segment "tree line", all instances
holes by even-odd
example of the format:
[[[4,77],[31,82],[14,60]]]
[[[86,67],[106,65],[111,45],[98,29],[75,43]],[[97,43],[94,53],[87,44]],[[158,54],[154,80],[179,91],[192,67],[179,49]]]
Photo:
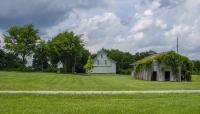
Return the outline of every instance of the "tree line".
[[[31,71],[38,71],[55,72],[58,70],[57,65],[58,63],[62,63],[63,67],[60,71],[66,73],[77,72],[81,73],[85,72],[84,66],[89,67],[87,63],[88,59],[91,59],[92,55],[84,46],[83,40],[81,39],[82,35],[78,35],[73,32],[66,31],[62,33],[57,34],[55,37],[50,40],[46,41],[42,39],[39,35],[39,30],[35,28],[32,24],[30,24],[23,26],[13,26],[8,29],[4,39],[5,47],[4,45],[4,50],[0,50],[0,70],[8,70]],[[133,68],[132,64],[137,61],[151,55],[156,54],[156,51],[139,52],[132,54],[128,52],[124,52],[117,49],[103,49],[108,53],[108,57],[116,61],[117,63],[117,73],[126,74],[130,74]],[[194,72],[200,72],[200,61],[194,61]],[[31,68],[26,66],[27,62],[26,57],[33,55],[32,64]]]

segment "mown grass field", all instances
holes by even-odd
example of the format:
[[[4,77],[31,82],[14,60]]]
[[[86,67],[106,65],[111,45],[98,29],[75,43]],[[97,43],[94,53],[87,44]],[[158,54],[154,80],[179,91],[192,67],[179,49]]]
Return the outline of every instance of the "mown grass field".
[[[200,93],[178,93],[160,94],[155,94],[0,94],[0,114],[66,114],[189,114],[200,114]],[[98,74],[88,76],[77,74],[78,75],[68,74],[42,73],[32,73],[10,72],[0,72],[0,90],[200,90],[200,76],[193,76],[193,82],[158,82],[135,80],[130,76],[126,75]]]
[[[200,94],[196,93],[188,94],[137,94],[105,95],[74,95],[58,94],[54,95],[30,94],[0,94],[0,113],[3,114],[72,114],[70,113],[77,114],[200,114]]]
[[[0,90],[199,90],[200,88],[200,76],[194,75],[192,78],[192,82],[154,82],[150,81],[134,80],[131,76],[125,75],[103,74],[97,74],[89,76],[77,74],[77,75],[70,74],[66,74],[44,73],[32,73],[10,72],[2,72],[1,70],[0,75]]]

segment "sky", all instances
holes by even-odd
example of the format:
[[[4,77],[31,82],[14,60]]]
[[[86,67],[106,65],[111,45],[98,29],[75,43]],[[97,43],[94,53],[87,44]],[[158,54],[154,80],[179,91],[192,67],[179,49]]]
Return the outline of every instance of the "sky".
[[[172,50],[176,50],[176,40],[179,36],[179,52],[193,59],[200,59],[200,0],[30,0],[1,0],[0,9],[0,34],[6,34],[6,31],[10,26],[17,25],[21,26],[30,23],[34,24],[40,31],[40,37],[46,40],[51,39],[59,33],[66,31],[73,31],[77,34],[82,34],[85,45],[85,47],[93,53],[97,52],[100,48],[106,48],[110,49],[112,48],[133,53],[140,51],[144,51],[153,50],[158,52],[162,52]]]

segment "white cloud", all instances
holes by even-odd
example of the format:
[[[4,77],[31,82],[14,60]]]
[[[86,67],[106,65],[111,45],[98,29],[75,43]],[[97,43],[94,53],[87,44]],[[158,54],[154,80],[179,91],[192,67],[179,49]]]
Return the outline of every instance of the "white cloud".
[[[158,9],[161,5],[160,2],[160,0],[153,0],[151,5],[150,6],[151,9],[154,10]]]
[[[50,11],[65,11],[66,13],[61,14],[62,19],[59,18],[55,21],[49,20],[53,23],[51,26],[40,28],[42,32],[42,37],[47,38],[51,38],[60,32],[68,30],[74,31],[78,34],[83,34],[83,38],[86,42],[86,46],[90,51],[95,52],[101,48],[117,48],[126,51],[134,52],[138,51],[153,50],[160,52],[162,51],[175,50],[176,48],[176,38],[178,33],[182,34],[181,35],[180,42],[180,53],[188,56],[192,58],[198,58],[200,54],[200,48],[199,44],[200,40],[200,17],[199,13],[200,9],[200,0],[125,0],[121,1],[111,0],[103,0],[103,5],[101,3],[102,1],[98,1],[92,0],[92,2],[88,0],[83,2],[81,0],[74,2],[70,0],[70,4],[65,5],[69,0],[67,2],[63,2],[60,0],[55,3],[50,3],[48,7]],[[31,14],[29,7],[26,7],[26,12]],[[100,4],[101,7],[96,7],[96,1]],[[17,7],[18,11],[21,11],[20,7]],[[5,13],[7,12],[2,10],[0,13]],[[17,12],[16,15],[22,15],[18,12]],[[8,9],[13,7],[5,7]],[[13,15],[9,15],[13,19]],[[55,10],[51,10],[52,7]],[[6,11],[12,11],[11,9]],[[45,22],[46,20],[41,21]],[[34,4],[38,3],[38,1]]]
[[[95,52],[104,47],[109,48],[111,48],[114,44],[114,42],[121,42],[127,40],[120,36],[120,32],[121,34],[124,33],[126,30],[128,28],[124,26],[121,22],[120,18],[118,17],[114,14],[110,12],[107,12],[100,15],[96,15],[96,16],[90,18],[82,19],[77,27],[77,28],[74,29],[75,32],[80,34],[81,33],[85,33],[86,38],[87,36],[86,47],[88,48],[93,52]]]
[[[144,37],[144,33],[143,32],[139,32],[134,34],[134,39],[139,40],[143,39]]]
[[[158,19],[155,20],[155,24],[158,28],[159,27],[163,29],[167,28],[167,24],[165,24],[162,20]]]
[[[139,19],[131,30],[133,32],[138,32],[148,28],[153,24],[153,19],[150,17],[144,17],[140,19]]]
[[[174,25],[173,28],[166,32],[165,35],[168,37],[172,37],[177,36],[181,34],[188,34],[192,31],[194,31],[192,29],[194,28],[187,25],[182,24],[180,25]]]
[[[153,14],[152,10],[146,10],[144,13],[144,15],[148,16],[152,16]]]

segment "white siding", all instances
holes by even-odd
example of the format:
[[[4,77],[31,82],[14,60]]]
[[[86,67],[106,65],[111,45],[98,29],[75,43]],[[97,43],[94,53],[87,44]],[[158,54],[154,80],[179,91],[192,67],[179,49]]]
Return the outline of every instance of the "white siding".
[[[116,62],[108,58],[106,53],[105,52],[101,50],[101,51],[98,52],[96,57],[94,58],[93,62],[93,66],[94,66],[92,70],[92,73],[116,73]]]
[[[3,49],[4,44],[4,40],[2,35],[0,33],[0,49]]]

